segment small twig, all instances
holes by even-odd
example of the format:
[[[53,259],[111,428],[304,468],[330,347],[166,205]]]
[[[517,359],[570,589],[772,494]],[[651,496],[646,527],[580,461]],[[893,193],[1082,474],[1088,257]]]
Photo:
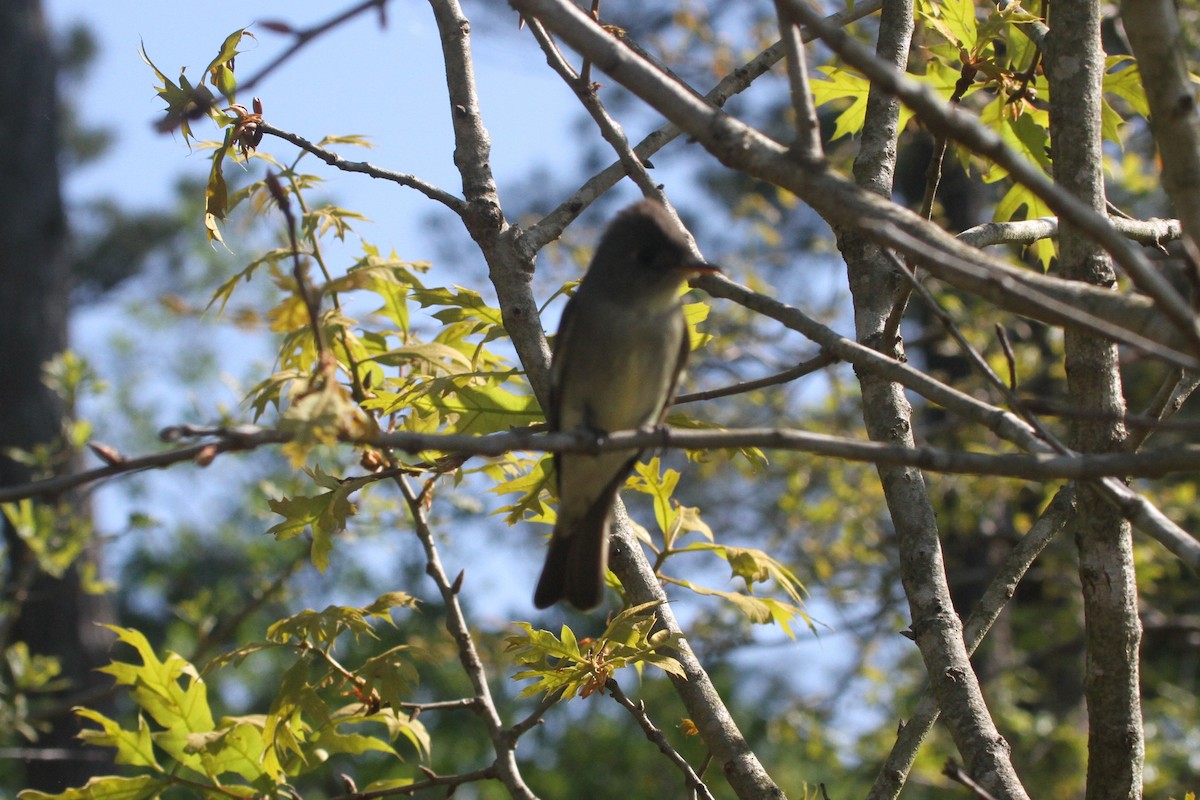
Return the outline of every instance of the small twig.
[[[588,78],[575,73],[563,56],[539,20],[529,19],[526,23],[545,54],[548,64],[574,91],[588,113],[596,123],[603,137],[615,152],[626,173],[642,191],[644,196],[653,197],[665,201],[661,189],[649,175],[644,164],[634,151],[619,124],[609,114],[600,100],[595,87]],[[584,62],[585,71],[590,67],[590,62]]]
[[[1143,418],[1148,418],[1152,424],[1143,424],[1128,437],[1125,447],[1130,450],[1138,450],[1153,432],[1164,428],[1167,421],[1181,410],[1186,401],[1200,386],[1200,373],[1180,370],[1172,370],[1149,405]],[[1179,427],[1191,429],[1192,425],[1185,421]]]
[[[498,768],[494,764],[485,768],[471,772],[445,776],[437,775],[426,771],[426,779],[403,786],[371,791],[354,792],[334,797],[333,800],[376,800],[396,796],[410,796],[429,789],[440,787],[448,787],[452,790],[463,785],[488,780],[499,780]]]
[[[293,277],[297,286],[297,291],[306,307],[317,352],[317,373],[328,379],[327,369],[331,365],[325,333],[320,321],[319,297],[309,283],[307,273],[300,255],[297,237],[297,225],[287,193],[274,172],[268,171],[265,182],[272,197],[285,216],[293,262]]]
[[[536,800],[535,795],[525,784],[515,758],[515,742],[503,724],[491,694],[484,663],[475,647],[474,638],[459,599],[458,580],[451,580],[443,567],[432,529],[428,523],[424,498],[414,492],[405,476],[399,475],[393,479],[403,495],[414,525],[414,531],[425,553],[427,574],[432,579],[440,594],[445,608],[445,627],[456,645],[461,665],[471,684],[475,702],[474,709],[486,729],[496,754],[495,762],[485,770],[487,778],[494,778],[503,782],[510,795],[519,800]],[[366,800],[367,795],[361,795],[355,800]],[[449,783],[436,783],[431,785],[452,785]]]
[[[478,707],[478,699],[473,697],[467,697],[454,700],[429,702],[425,703],[399,703],[395,707],[403,711],[421,713],[428,711],[451,710],[473,710]]]
[[[824,154],[820,134],[820,128],[809,84],[806,59],[799,24],[782,0],[776,0],[775,5],[781,38],[786,55],[786,63],[793,113],[795,117],[796,139],[791,149],[801,160],[813,162],[820,160]]]
[[[540,723],[549,709],[561,699],[564,690],[560,689],[543,698],[537,707],[526,717],[509,728],[509,736],[514,742],[521,736]]]
[[[944,775],[968,788],[972,793],[976,797],[980,800],[997,800],[994,796],[973,779],[952,760],[947,760],[942,772]]]
[[[1000,323],[996,323],[995,327],[995,331],[1007,364],[1009,377],[1008,384],[1010,391],[1016,392],[1017,388],[1017,371],[1015,355],[1013,350],[1006,330]]]
[[[334,168],[348,172],[364,174],[377,179],[390,181],[416,190],[429,198],[442,204],[460,216],[465,213],[466,203],[461,199],[412,175],[388,170],[364,161],[348,161],[339,155],[316,144],[294,133],[283,130],[264,122],[259,125],[259,131],[284,140],[312,154]]]
[[[673,400],[673,406],[742,394],[773,386],[785,384],[815,372],[838,361],[837,357],[823,350],[820,354],[791,368],[769,376],[715,389],[695,392],[680,395]]]
[[[658,748],[682,773],[687,787],[699,797],[709,800],[714,800],[712,795],[700,777],[692,768],[685,758],[668,742],[664,734],[651,721],[645,711],[644,704],[633,702],[621,689],[615,679],[609,678],[605,685],[611,696],[631,714],[643,731],[647,739],[654,743]]]
[[[293,32],[294,41],[290,46],[250,78],[237,84],[237,91],[248,93],[261,82],[306,45],[330,30],[373,8],[378,8],[381,18],[388,0],[365,0],[359,4],[323,22],[306,29]]]
[[[1013,244],[1028,245],[1040,240],[1057,236],[1059,225],[1057,217],[1043,217],[1030,220],[986,223],[967,229],[955,237],[977,249],[1000,244]],[[1113,226],[1124,236],[1143,245],[1161,248],[1168,242],[1182,239],[1182,230],[1179,220],[1154,218],[1141,220],[1110,216]]]

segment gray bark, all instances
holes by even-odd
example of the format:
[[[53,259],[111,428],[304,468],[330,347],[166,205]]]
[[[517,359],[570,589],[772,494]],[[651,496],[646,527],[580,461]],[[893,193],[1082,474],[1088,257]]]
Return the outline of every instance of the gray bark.
[[[1130,524],[1090,486],[1082,486],[1077,534],[1086,628],[1086,658],[1084,684],[1089,723],[1089,759],[1086,797],[1091,800],[1141,797],[1144,746],[1140,707],[1138,653],[1141,635]],[[1051,4],[1045,64],[1054,101],[1049,112],[1056,182],[1101,213],[1105,207],[1101,145],[1101,84],[1105,59],[1100,42],[1100,4],[1098,0],[1056,0]],[[1069,329],[1064,334],[1069,403],[1084,412],[1072,427],[1070,446],[1078,451],[1101,452],[1122,449],[1127,434],[1120,420],[1125,412],[1117,346],[1094,335]],[[1109,257],[1099,245],[1065,220],[1060,233],[1059,268],[1064,277],[1112,289],[1117,280]]]

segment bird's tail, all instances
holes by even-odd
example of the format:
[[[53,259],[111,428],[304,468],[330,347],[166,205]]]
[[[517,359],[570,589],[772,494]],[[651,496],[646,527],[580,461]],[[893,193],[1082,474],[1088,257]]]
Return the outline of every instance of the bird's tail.
[[[560,517],[551,538],[544,566],[535,591],[534,603],[537,608],[544,609],[563,599],[579,610],[589,610],[599,605],[603,596],[607,559],[611,499],[603,497],[590,508],[582,518],[572,520]]]

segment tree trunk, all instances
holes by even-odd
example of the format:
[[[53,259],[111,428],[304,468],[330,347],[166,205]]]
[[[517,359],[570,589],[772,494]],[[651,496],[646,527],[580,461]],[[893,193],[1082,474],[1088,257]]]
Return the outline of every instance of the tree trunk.
[[[0,4],[0,108],[0,176],[0,317],[0,451],[54,443],[60,436],[65,410],[61,401],[42,382],[43,365],[66,348],[69,291],[66,225],[59,184],[58,151],[60,140],[55,55],[38,0],[8,0]],[[0,647],[6,649],[16,640],[28,644],[31,653],[57,657],[70,684],[68,695],[97,682],[99,631],[92,625],[94,598],[83,593],[75,569],[58,579],[39,571],[29,550],[4,521],[7,567],[2,598],[12,606]],[[84,783],[98,764],[78,757],[77,724],[62,697],[51,700],[63,712],[45,720],[49,731],[35,743],[7,741],[5,745],[27,745],[26,786],[53,791]],[[30,469],[0,454],[0,486],[28,482]]]

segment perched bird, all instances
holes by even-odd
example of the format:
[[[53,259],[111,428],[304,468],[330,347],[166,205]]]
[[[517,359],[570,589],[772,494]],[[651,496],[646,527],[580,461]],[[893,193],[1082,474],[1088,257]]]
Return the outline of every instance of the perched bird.
[[[564,310],[553,353],[548,421],[552,430],[590,429],[600,434],[661,424],[691,347],[679,294],[689,276],[718,269],[692,257],[685,235],[662,204],[646,199],[622,211],[604,232],[588,270]],[[617,493],[640,454],[637,450],[616,450],[598,454],[562,453],[555,456],[559,502],[557,520],[534,598],[535,607],[546,608],[563,599],[583,611],[599,605],[603,593],[611,512]]]

